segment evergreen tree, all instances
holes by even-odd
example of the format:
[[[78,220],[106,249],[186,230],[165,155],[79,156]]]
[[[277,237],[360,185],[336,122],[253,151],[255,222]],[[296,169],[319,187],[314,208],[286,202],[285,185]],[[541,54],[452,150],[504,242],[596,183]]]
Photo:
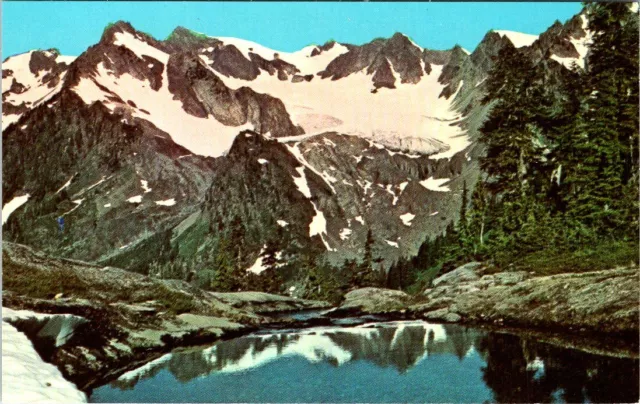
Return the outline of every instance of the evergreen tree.
[[[567,208],[572,220],[585,224],[588,228],[608,234],[637,233],[637,229],[628,225],[637,221],[637,210],[634,206],[624,205],[638,197],[620,198],[626,190],[637,196],[637,184],[627,188],[629,182],[637,182],[638,148],[638,15],[630,12],[626,3],[589,3],[587,7],[589,22],[589,30],[594,33],[587,62],[588,70],[585,80],[584,111],[580,119],[580,139],[572,143],[575,157],[581,161],[574,166],[567,167],[567,180],[572,190],[567,199]]]
[[[238,285],[237,281],[233,276],[235,264],[233,258],[233,254],[228,239],[223,238],[219,240],[214,260],[212,266],[215,274],[211,280],[209,287],[215,291],[235,291]]]

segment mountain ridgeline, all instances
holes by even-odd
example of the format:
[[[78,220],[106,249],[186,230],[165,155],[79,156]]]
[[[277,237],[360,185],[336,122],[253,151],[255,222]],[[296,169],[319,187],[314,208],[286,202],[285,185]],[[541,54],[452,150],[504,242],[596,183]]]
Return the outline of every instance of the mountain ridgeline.
[[[202,35],[179,26],[162,42],[121,21],[106,27],[100,41],[76,58],[64,56],[54,49],[12,56],[3,61],[3,238],[40,249],[47,254],[125,268],[155,277],[182,279],[211,290],[261,290],[334,300],[354,286],[380,285],[408,289],[427,286],[434,275],[464,261],[482,259],[504,268],[512,263],[534,270],[553,271],[579,269],[580,265],[610,266],[638,259],[629,250],[637,241],[638,103],[638,16],[627,3],[591,4],[565,24],[557,22],[539,36],[491,30],[472,53],[458,46],[448,50],[426,50],[401,33],[360,45],[330,42],[291,53],[277,52],[250,41]]]

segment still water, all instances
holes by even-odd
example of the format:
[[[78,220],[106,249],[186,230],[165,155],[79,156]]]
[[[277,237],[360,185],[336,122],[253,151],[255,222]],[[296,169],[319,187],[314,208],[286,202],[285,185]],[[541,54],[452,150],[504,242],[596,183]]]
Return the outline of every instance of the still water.
[[[638,360],[594,355],[575,350],[561,348],[512,335],[496,333],[453,325],[431,324],[420,320],[365,324],[349,327],[327,327],[256,334],[221,342],[209,347],[175,352],[121,376],[118,380],[94,390],[90,398],[92,402],[323,402],[639,402]]]

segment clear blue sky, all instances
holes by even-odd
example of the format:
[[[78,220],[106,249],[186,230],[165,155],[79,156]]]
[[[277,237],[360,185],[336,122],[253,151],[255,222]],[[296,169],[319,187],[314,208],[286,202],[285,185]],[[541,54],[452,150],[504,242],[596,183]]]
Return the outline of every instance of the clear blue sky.
[[[33,49],[58,48],[65,55],[78,55],[98,41],[105,25],[118,20],[128,21],[137,29],[148,33],[161,40],[179,25],[213,36],[230,36],[251,40],[280,51],[294,51],[312,43],[321,44],[330,39],[348,43],[361,44],[377,37],[388,37],[397,32],[405,33],[421,46],[433,49],[448,49],[457,43],[472,51],[489,29],[502,29],[534,34],[540,34],[557,19],[563,22],[581,10],[581,3],[354,3],[302,2],[296,3],[198,2],[6,2],[2,3],[2,58]]]

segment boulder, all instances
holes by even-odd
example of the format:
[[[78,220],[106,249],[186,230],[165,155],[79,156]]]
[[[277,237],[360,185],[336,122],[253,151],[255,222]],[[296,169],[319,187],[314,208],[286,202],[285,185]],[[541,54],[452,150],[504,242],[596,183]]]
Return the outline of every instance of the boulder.
[[[345,300],[336,312],[358,312],[371,314],[380,313],[398,312],[406,308],[410,300],[410,296],[402,291],[370,287],[354,290],[345,295]]]
[[[474,281],[480,279],[479,275],[477,273],[477,269],[483,265],[479,262],[472,262],[456,268],[456,269],[437,278],[433,282],[433,287],[444,285],[456,285],[461,283],[466,282]]]
[[[529,278],[531,276],[527,272],[523,271],[516,271],[512,272],[503,272],[494,274],[495,285],[514,285],[523,281]]]
[[[440,309],[425,313],[424,317],[429,320],[437,320],[452,323],[458,322],[461,320],[461,316],[455,312],[449,311],[449,307]]]

